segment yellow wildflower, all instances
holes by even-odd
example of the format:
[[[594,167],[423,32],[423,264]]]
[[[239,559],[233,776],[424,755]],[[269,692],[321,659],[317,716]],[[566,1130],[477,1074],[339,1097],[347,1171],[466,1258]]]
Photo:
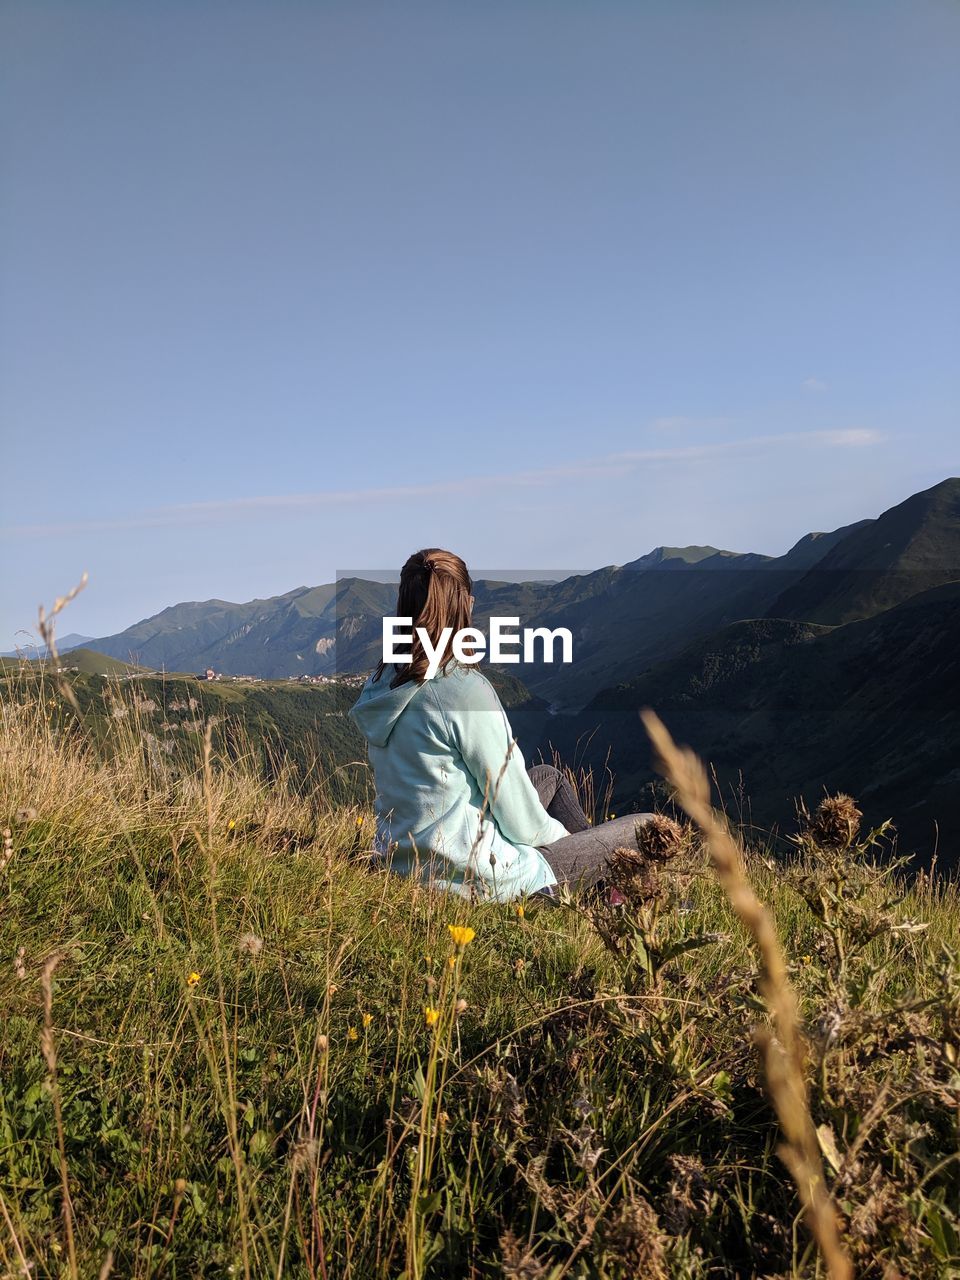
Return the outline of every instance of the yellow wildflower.
[[[465,948],[475,937],[475,930],[468,926],[447,925],[448,929],[451,935],[453,941],[459,948]]]
[[[188,986],[193,987],[199,983],[201,979],[200,973],[194,971],[189,973],[186,980]]]
[[[364,820],[362,815],[358,815],[355,821],[355,824],[358,829],[362,827]]]
[[[356,1028],[352,1025],[347,1027],[347,1040],[353,1042],[359,1038],[359,1034]]]
[[[525,916],[525,909],[523,903],[516,905],[516,914],[519,919],[523,919]]]
[[[369,1027],[373,1019],[373,1015],[368,1012],[363,1012],[361,1020],[362,1024],[365,1029]]]
[[[424,1009],[424,1015],[427,1026],[434,1026],[440,1018],[440,1010],[431,1006],[426,1006]]]
[[[424,958],[427,965],[432,965],[433,959],[431,955],[427,954],[424,957]]]
[[[227,824],[227,829],[231,830],[235,829],[236,824],[235,819],[231,818]]]
[[[614,813],[610,813],[609,816],[609,820],[612,820],[616,818],[616,814]]]

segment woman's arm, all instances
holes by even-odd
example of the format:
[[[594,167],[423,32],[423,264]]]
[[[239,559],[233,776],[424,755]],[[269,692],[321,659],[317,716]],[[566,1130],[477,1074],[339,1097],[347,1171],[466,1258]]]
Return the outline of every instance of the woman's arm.
[[[467,768],[475,779],[502,836],[511,843],[536,846],[550,844],[568,834],[563,825],[548,815],[528,775],[522,753],[514,737],[505,712],[494,688],[479,672],[473,672],[465,683],[470,687],[467,696],[445,710],[451,734]]]

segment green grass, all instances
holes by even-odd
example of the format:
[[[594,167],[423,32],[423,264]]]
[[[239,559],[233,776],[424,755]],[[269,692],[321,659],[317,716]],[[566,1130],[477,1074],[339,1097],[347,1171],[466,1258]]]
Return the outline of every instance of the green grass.
[[[785,1166],[752,1029],[765,1021],[752,950],[693,840],[676,859],[625,887],[625,907],[476,905],[422,891],[367,866],[371,814],[341,801],[318,769],[307,780],[282,769],[266,781],[256,752],[203,750],[158,775],[132,715],[112,721],[112,741],[92,741],[44,705],[58,691],[27,683],[4,693],[0,823],[10,824],[0,888],[0,1258],[5,1274],[34,1276],[605,1277],[813,1276],[822,1273]],[[837,851],[806,840],[789,867],[749,853],[749,877],[775,913],[807,1024],[810,1098],[847,1247],[861,1276],[948,1277],[959,1269],[960,974],[952,950],[960,931],[956,886],[925,878],[908,887],[875,870],[865,841]],[[477,936],[458,948],[447,925],[469,925]]]

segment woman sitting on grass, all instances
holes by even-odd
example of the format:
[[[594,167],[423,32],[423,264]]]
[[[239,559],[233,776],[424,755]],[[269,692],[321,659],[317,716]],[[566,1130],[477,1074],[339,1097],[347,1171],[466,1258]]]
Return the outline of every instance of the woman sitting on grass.
[[[527,768],[495,689],[476,667],[458,662],[450,652],[433,679],[427,679],[428,658],[414,630],[411,663],[388,667],[381,661],[349,714],[366,738],[376,781],[377,847],[394,871],[443,887],[506,900],[537,893],[552,895],[557,883],[594,887],[604,876],[607,859],[615,847],[636,847],[636,827],[653,815],[629,815],[591,828],[569,779],[550,765]],[[423,628],[435,650],[445,626],[456,632],[471,626],[472,583],[464,561],[449,551],[428,548],[411,556],[401,573],[396,616],[412,619],[413,628]]]

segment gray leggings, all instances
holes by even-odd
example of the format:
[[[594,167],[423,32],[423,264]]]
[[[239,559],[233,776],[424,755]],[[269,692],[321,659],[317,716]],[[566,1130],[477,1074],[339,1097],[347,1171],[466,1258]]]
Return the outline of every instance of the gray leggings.
[[[548,814],[560,821],[570,834],[550,845],[540,847],[559,883],[577,884],[588,888],[604,878],[607,860],[614,849],[620,847],[636,848],[636,826],[648,822],[653,815],[648,813],[626,815],[595,826],[590,826],[569,779],[552,765],[536,765],[528,769],[528,773]]]

